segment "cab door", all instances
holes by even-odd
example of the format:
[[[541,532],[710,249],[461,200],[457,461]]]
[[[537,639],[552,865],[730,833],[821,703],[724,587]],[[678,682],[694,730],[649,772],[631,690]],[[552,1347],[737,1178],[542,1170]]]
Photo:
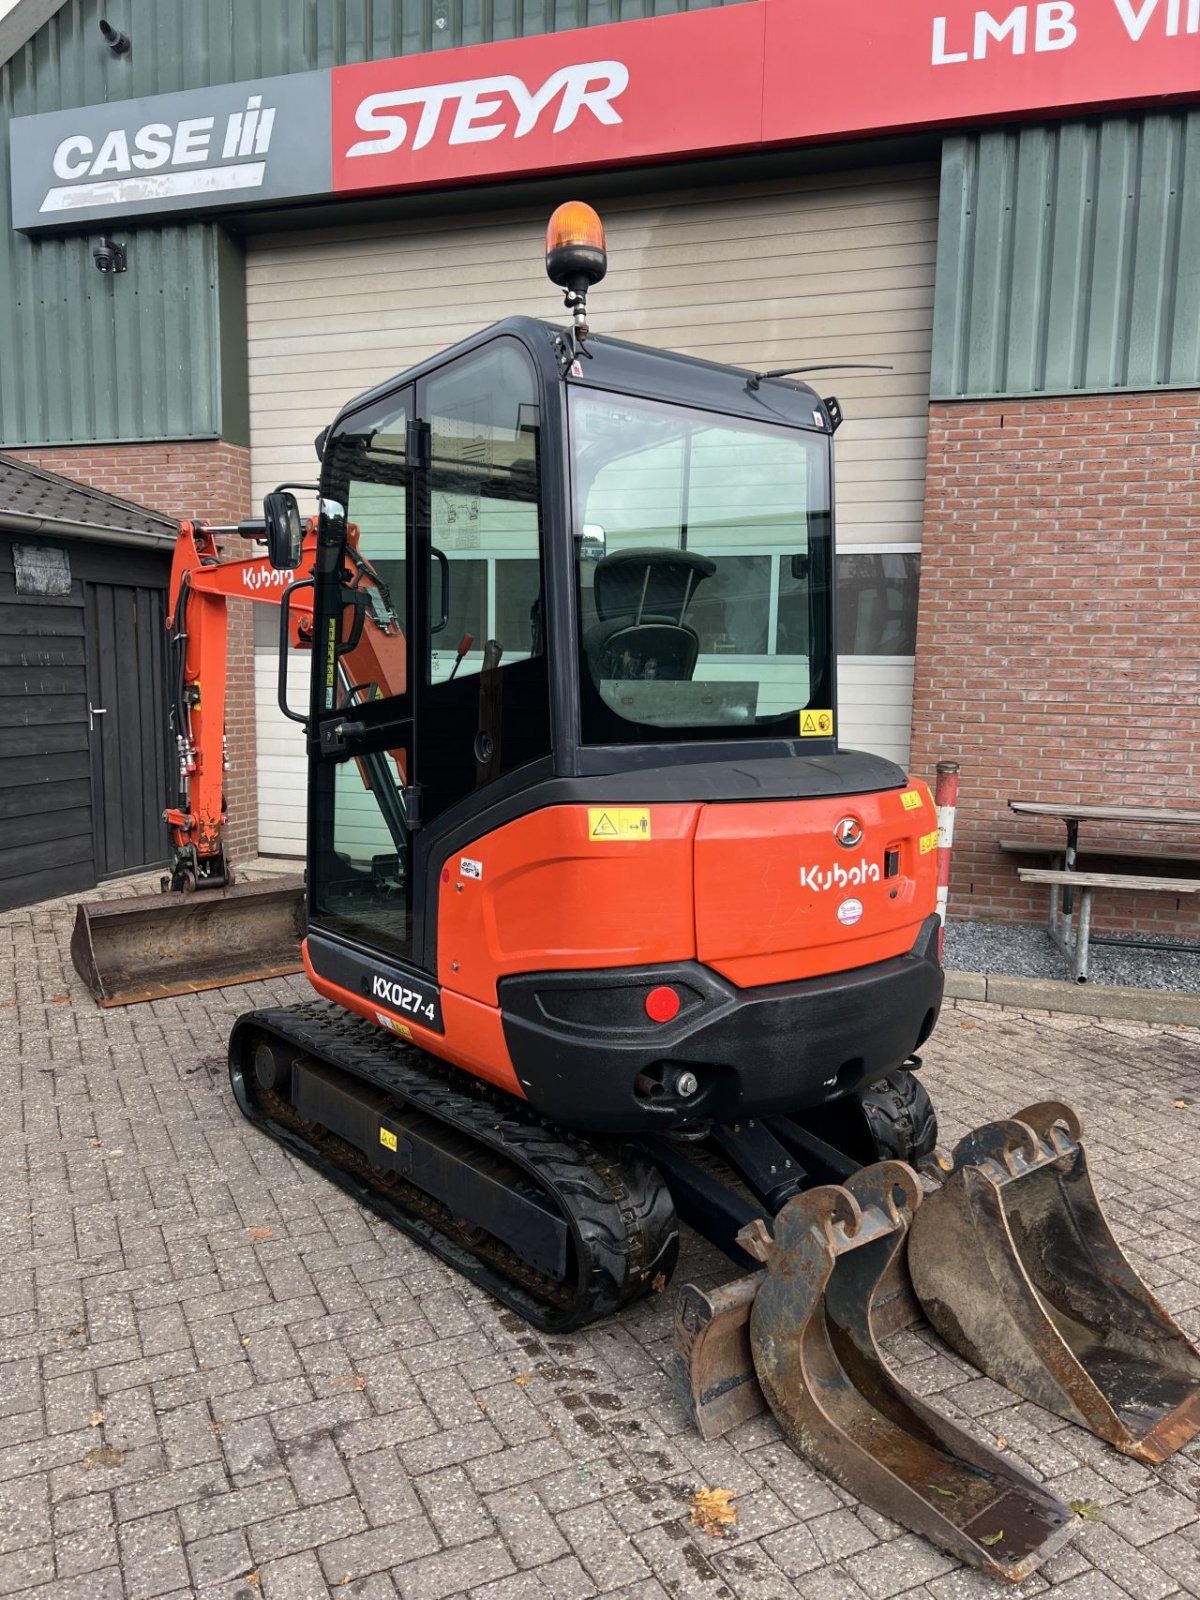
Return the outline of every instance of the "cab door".
[[[526,348],[515,338],[499,337],[446,363],[417,383],[348,418],[326,444],[322,486],[325,510],[319,559],[312,727],[310,921],[314,929],[395,962],[416,975],[436,975],[436,884],[450,836],[460,837],[504,780],[511,786],[551,753],[550,695],[544,616],[544,553],[538,376]],[[361,988],[362,970],[351,963],[346,972]]]
[[[412,692],[413,634],[417,475],[411,389],[403,389],[343,425],[327,443],[322,474],[322,524],[319,542],[310,735],[309,919],[312,928],[407,964],[414,954],[413,842],[416,829],[415,698]]]

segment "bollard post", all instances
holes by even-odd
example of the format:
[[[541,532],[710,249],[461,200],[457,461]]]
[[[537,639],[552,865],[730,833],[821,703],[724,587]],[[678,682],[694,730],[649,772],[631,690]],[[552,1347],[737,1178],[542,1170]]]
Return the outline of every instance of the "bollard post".
[[[935,804],[938,829],[937,862],[937,894],[936,907],[941,923],[938,936],[939,959],[944,958],[945,929],[946,925],[952,849],[959,778],[959,763],[950,761],[938,761],[936,771]]]

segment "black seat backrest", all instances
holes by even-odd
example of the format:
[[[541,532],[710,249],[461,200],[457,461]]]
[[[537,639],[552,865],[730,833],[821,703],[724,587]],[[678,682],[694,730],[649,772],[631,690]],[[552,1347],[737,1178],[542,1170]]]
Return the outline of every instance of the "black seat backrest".
[[[710,559],[692,552],[650,548],[633,548],[608,555],[595,565],[593,597],[597,616],[604,620],[622,617],[638,622],[650,617],[668,618],[681,625],[698,585],[716,572],[716,563]]]

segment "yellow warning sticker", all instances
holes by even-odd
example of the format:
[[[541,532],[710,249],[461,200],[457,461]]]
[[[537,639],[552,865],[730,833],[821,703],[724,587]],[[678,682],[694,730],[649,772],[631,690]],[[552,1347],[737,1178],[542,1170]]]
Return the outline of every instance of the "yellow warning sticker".
[[[834,730],[834,718],[831,710],[806,710],[800,713],[800,737],[832,737]]]
[[[397,1135],[388,1129],[381,1126],[379,1132],[379,1143],[393,1152],[397,1151],[398,1145]]]
[[[936,849],[938,842],[938,833],[936,829],[920,837],[919,843],[920,853],[924,855]]]
[[[901,803],[905,810],[914,810],[919,808],[923,805],[923,800],[919,791],[906,791],[901,794]]]
[[[413,1037],[411,1030],[406,1024],[386,1014],[376,1011],[375,1016],[379,1025],[391,1031],[406,1040],[411,1042]]]
[[[623,840],[650,840],[652,836],[651,815],[649,808],[625,807],[608,807],[604,808],[588,808],[588,835],[591,842],[601,842]]]

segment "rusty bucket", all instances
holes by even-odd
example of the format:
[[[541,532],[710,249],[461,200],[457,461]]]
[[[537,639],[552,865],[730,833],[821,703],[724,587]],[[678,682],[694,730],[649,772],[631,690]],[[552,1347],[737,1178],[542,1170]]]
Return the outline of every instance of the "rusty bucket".
[[[1010,1581],[1019,1581],[1068,1540],[1078,1521],[1062,1501],[910,1392],[879,1350],[875,1312],[924,1191],[914,1171],[900,1162],[887,1162],[863,1169],[842,1185],[817,1188],[792,1198],[774,1220],[773,1235],[761,1224],[742,1231],[745,1247],[764,1261],[766,1269],[708,1296],[686,1289],[679,1313],[679,1360],[689,1404],[707,1438],[760,1410],[762,1392],[791,1444],[864,1502],[974,1565]]]
[[[944,1339],[968,1361],[1018,1394],[1087,1428],[1138,1460],[1157,1464],[1200,1432],[1200,1354],[1136,1274],[1112,1235],[1092,1185],[1078,1119],[1065,1104],[1045,1101],[972,1132],[955,1149],[952,1170],[914,1218],[907,1255],[913,1284],[926,1315]]]
[[[118,1006],[296,973],[303,970],[300,949],[305,927],[303,880],[288,879],[191,894],[162,894],[79,904],[70,947],[74,967],[100,1006]]]

